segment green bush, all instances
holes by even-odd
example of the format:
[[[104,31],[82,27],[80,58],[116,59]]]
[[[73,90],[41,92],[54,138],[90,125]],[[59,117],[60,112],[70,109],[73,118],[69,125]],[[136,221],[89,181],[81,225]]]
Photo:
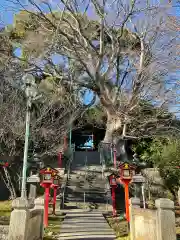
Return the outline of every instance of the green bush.
[[[148,163],[153,163],[154,167],[155,167],[159,168],[161,177],[164,179],[165,186],[169,192],[170,196],[175,200],[177,193],[177,191],[180,185],[180,169],[177,168],[177,166],[180,166],[180,139],[160,137],[159,138],[149,139],[146,141],[147,140],[143,140],[135,145],[134,144],[133,150],[137,153],[138,153],[140,160],[145,161]]]

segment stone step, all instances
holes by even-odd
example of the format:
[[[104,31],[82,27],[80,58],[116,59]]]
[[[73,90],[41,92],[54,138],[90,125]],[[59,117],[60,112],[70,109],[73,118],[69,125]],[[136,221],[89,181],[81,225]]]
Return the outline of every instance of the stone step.
[[[88,183],[90,184],[86,183],[78,183],[80,182],[76,183],[72,182],[73,183],[69,183],[68,182],[67,187],[72,187],[85,188],[90,189],[88,188],[100,189],[98,188],[103,189],[104,189],[107,187],[103,184],[98,184],[100,183],[93,184],[95,183]]]
[[[96,230],[89,231],[87,227],[84,231],[78,231],[74,232],[76,231],[66,232],[62,232],[62,229],[61,232],[61,237],[64,236],[64,237],[72,235],[73,232],[73,236],[86,235],[84,236],[93,235],[105,235],[103,236],[108,235],[114,236],[114,233],[111,231],[108,232],[103,230],[104,231],[97,231],[99,230],[95,231]]]
[[[99,234],[103,232],[111,234],[114,234],[113,230],[108,228],[100,227],[98,225],[98,228],[96,232],[94,229],[94,227],[88,227],[88,229],[83,228],[85,227],[74,226],[74,227],[71,226],[65,227],[65,225],[63,229],[61,229],[61,234],[64,233],[68,233],[72,232],[71,233],[75,231],[76,228],[76,232],[80,232],[83,233],[88,231],[90,234],[90,232],[94,232],[98,233]]]
[[[103,187],[101,188],[105,187],[105,183],[103,182],[96,182],[98,181],[90,182],[84,181],[78,180],[80,181],[77,180],[75,181],[69,182],[68,181],[67,186],[87,186],[91,185],[95,187]]]
[[[103,199],[97,199],[99,200],[95,199],[86,199],[86,202],[84,203],[85,202],[81,199],[65,199],[64,203],[67,204],[71,203],[75,205],[77,203],[82,204],[98,204],[96,205],[101,204],[106,204],[106,201]]]
[[[78,215],[78,218],[75,214],[74,217],[72,214],[70,217],[68,213],[68,216],[65,218],[64,223],[67,221],[71,221],[71,222],[73,221],[74,223],[74,221],[78,223],[79,221],[79,223],[83,222],[87,223],[92,222],[92,220],[95,222],[106,223],[108,222],[104,219],[106,218],[102,218],[102,214],[100,212],[99,215],[93,215],[93,216],[88,214],[84,216],[85,215]]]
[[[107,202],[105,198],[103,197],[97,197],[99,198],[93,197],[87,197],[86,195],[85,202],[92,202],[96,203],[100,202],[105,203]],[[69,196],[65,196],[65,201],[68,202],[66,201],[80,202],[84,202],[84,198],[83,197]]]
[[[102,192],[106,192],[105,189],[105,187],[103,186],[86,186],[88,185],[82,186],[73,185],[69,185],[65,187],[68,189],[76,189],[74,190],[79,189],[80,193],[83,189],[83,191],[92,192],[98,192],[98,191]]]
[[[82,228],[86,229],[90,228],[94,228],[95,232],[97,230],[95,229],[102,227],[100,228],[106,229],[110,229],[108,225],[106,224],[108,223],[92,223],[94,222],[89,223],[85,223],[81,222],[81,223],[72,222],[66,223],[68,222],[64,222],[63,229],[65,228],[66,230],[66,226],[69,226],[69,224],[76,226],[75,228],[74,226],[74,230],[77,228]]]
[[[103,194],[98,194],[100,195],[94,194],[90,195],[92,194],[84,194],[86,195],[82,194],[81,195],[77,193],[78,194],[74,193],[75,194],[70,193],[66,193],[65,196],[65,198],[74,199],[84,199],[85,197],[85,199],[89,198],[96,199],[106,199],[105,195]]]
[[[62,209],[58,212],[67,214],[74,213],[87,212],[91,211],[90,210],[89,208],[83,209],[85,208],[78,208],[74,209]]]
[[[91,195],[84,195],[86,196],[82,195],[79,196],[79,194],[75,194],[67,193],[65,196],[66,200],[67,198],[72,199],[79,199],[83,200],[84,198],[87,199],[102,199],[107,200],[106,196],[102,194],[100,195],[93,195],[95,194]]]
[[[96,194],[101,195],[106,195],[106,191],[105,193],[104,189],[96,189],[92,188],[94,189],[90,189],[84,188],[84,189],[77,187],[79,188],[72,186],[71,187],[67,187],[66,189],[66,193],[65,191],[66,195],[67,193],[71,194],[75,194],[84,195],[84,193],[87,195],[98,195]]]
[[[62,240],[71,239],[87,239],[92,240],[99,239],[104,240],[109,239],[114,240],[116,236],[115,235],[113,231],[109,226],[107,222],[103,216],[102,213],[93,211],[91,212],[76,212],[72,213],[72,212],[67,214],[63,223],[61,227],[61,231],[59,236],[58,238],[59,240],[64,239]]]
[[[96,217],[97,218],[89,217],[84,218],[86,217],[80,217],[77,219],[72,219],[68,218],[64,220],[64,224],[65,223],[67,222],[71,224],[72,223],[79,223],[77,224],[81,223],[85,223],[89,224],[87,223],[92,223],[97,224],[95,223],[100,224],[98,223],[102,224],[106,224],[108,222],[104,219],[103,221],[101,217],[98,218]]]
[[[95,233],[96,234],[91,233],[88,235],[80,234],[79,232],[79,235],[75,234],[77,235],[72,234],[74,235],[68,234],[61,236],[58,237],[59,240],[74,240],[74,239],[76,240],[81,239],[96,240],[96,239],[103,240],[115,240],[116,238],[117,237],[113,234],[102,234],[98,235]]]
[[[55,212],[59,213],[64,214],[75,213],[84,212],[88,212],[91,210],[88,208],[77,208],[75,209],[62,209],[58,211]],[[107,214],[107,213],[111,214],[112,213],[112,209],[108,210],[110,209],[105,210],[107,209],[96,209],[96,211],[102,214],[103,213]]]
[[[105,187],[104,186],[86,185],[81,186],[79,185],[70,185],[66,186],[67,188],[68,189],[80,189],[80,193],[83,189],[84,190],[88,192],[88,191],[90,192],[94,192],[92,191],[96,192],[100,191],[101,192],[107,192]]]
[[[77,189],[77,191],[75,190],[73,191],[69,189],[67,189],[65,193],[65,195],[70,195],[75,196],[79,195],[81,197],[85,195],[88,196],[106,196],[107,194],[103,192],[99,191],[93,192],[87,192],[84,190],[80,191],[80,189]]]
[[[92,211],[90,212],[86,213],[88,212],[81,213],[83,212],[77,213],[70,213],[67,215],[66,216],[65,220],[66,219],[69,217],[93,217],[91,216],[98,217],[102,217],[103,220],[104,218],[101,213],[98,212],[98,213],[94,211]]]
[[[99,184],[95,183],[97,184],[89,183],[90,184],[86,183],[76,183],[78,184],[74,183],[69,183],[68,182],[67,187],[79,187],[88,188],[86,189],[92,188],[96,189],[99,188],[104,189],[107,187],[103,184]]]

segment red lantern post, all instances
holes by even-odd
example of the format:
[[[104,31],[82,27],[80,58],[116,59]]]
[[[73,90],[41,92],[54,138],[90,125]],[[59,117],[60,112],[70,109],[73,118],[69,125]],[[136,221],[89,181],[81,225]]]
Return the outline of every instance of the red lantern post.
[[[59,173],[58,172],[57,170],[50,168],[52,167],[46,167],[48,168],[44,168],[40,170],[40,173],[42,177],[41,186],[45,188],[45,192],[44,197],[45,201],[44,210],[44,226],[47,227],[48,227],[48,216],[49,200],[49,190],[53,181],[52,175],[55,174]]]
[[[116,151],[116,147],[114,145],[113,151],[114,163],[114,167],[116,170],[116,164],[117,156]]]
[[[53,185],[52,183],[51,188],[53,188],[53,210],[52,214],[55,215],[56,202],[57,192],[58,187],[59,189],[60,183],[60,177],[58,175],[54,175],[53,178]]]
[[[130,165],[127,163],[122,163],[124,164],[120,164],[119,169],[120,167],[120,179],[122,184],[124,184],[125,190],[125,200],[126,214],[126,218],[128,222],[130,221],[129,212],[129,184],[131,183],[133,175],[135,174],[135,167],[131,165]]]
[[[109,177],[110,182],[110,186],[112,190],[112,200],[113,212],[113,216],[116,216],[116,205],[115,194],[115,190],[117,187],[116,178],[115,174],[111,174]]]

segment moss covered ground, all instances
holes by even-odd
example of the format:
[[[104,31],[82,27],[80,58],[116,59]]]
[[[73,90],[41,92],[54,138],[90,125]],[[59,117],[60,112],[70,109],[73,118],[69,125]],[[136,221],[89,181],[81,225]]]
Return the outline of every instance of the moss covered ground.
[[[48,227],[45,229],[44,240],[49,240],[56,239],[58,236],[60,232],[61,225],[65,217],[65,215],[60,214],[58,215],[53,216],[49,216]]]
[[[120,218],[120,216],[114,217],[113,217],[110,215],[105,215],[105,217],[107,221],[110,226],[114,231],[116,234],[116,238],[117,236],[116,240],[130,240],[130,237],[128,235],[128,230],[127,232],[128,226],[128,224],[126,220]]]
[[[10,216],[12,209],[11,207],[12,201],[0,201],[0,225],[8,225],[10,220]]]

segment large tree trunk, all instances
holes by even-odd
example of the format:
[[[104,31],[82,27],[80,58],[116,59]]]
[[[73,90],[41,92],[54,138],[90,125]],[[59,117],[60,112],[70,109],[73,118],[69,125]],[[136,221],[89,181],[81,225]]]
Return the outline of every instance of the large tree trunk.
[[[126,147],[126,140],[122,139],[120,139],[116,144],[116,149],[117,159],[121,162],[126,162],[128,161],[128,157]]]
[[[106,129],[105,136],[103,140],[104,143],[112,143],[116,144],[116,142],[117,138],[114,135],[115,132],[121,128],[122,128],[122,122],[118,115],[113,114],[113,115],[108,112],[107,113],[107,118]]]
[[[105,136],[103,140],[104,143],[111,143],[115,144],[116,147],[117,157],[121,162],[125,162],[129,160],[128,159],[126,148],[126,142],[125,140],[121,138],[122,130],[122,120],[119,116],[114,113],[113,114],[108,111],[107,112],[107,119]],[[114,134],[117,130],[119,133],[120,134]]]

